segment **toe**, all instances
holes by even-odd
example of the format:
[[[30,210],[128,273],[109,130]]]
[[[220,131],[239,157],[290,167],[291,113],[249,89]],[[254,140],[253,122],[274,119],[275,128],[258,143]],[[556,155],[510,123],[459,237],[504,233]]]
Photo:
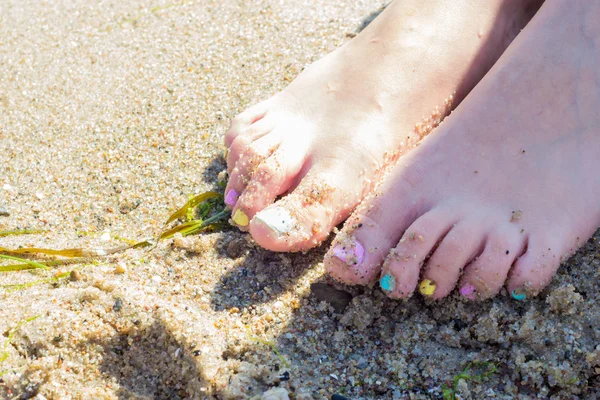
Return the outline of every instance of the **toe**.
[[[527,246],[527,251],[517,259],[510,273],[506,287],[512,298],[518,300],[524,300],[538,294],[544,287],[548,285],[555,274],[560,265],[562,253],[559,246],[553,246],[551,244],[565,242],[561,241],[544,240],[542,235],[532,235]]]
[[[524,250],[526,243],[526,236],[519,232],[519,228],[513,225],[501,228],[489,235],[484,249],[480,256],[466,267],[462,278],[458,286],[460,295],[470,300],[481,300],[489,298],[499,293],[506,281],[509,271],[515,260]]]
[[[255,241],[260,245],[270,250],[277,251],[301,251],[314,247],[323,241],[336,224],[346,217],[349,210],[340,208],[340,204],[344,204],[347,192],[343,187],[333,185],[326,175],[312,170],[290,194],[268,207],[257,213],[250,224],[250,231]],[[351,203],[348,207],[356,205]]]
[[[350,218],[345,224],[344,230],[337,235],[334,242],[325,257],[324,263],[328,273],[337,280],[349,284],[367,285],[377,279],[384,258],[397,241],[397,238],[385,234],[385,230],[375,221],[366,216],[357,215]]]
[[[294,183],[295,186],[288,195],[256,214],[250,226],[250,232],[257,243],[266,248],[277,251],[300,251],[315,247],[325,239],[337,224],[345,220],[361,199],[365,191],[371,189],[372,185],[367,179],[357,179],[359,166],[338,158],[317,158],[313,157],[306,160]]]
[[[385,261],[382,269],[380,283],[383,290],[392,298],[406,298],[411,296],[418,284],[421,267],[432,250],[455,224],[456,217],[446,209],[440,207],[429,211],[415,221],[404,233],[397,246],[390,252]]]
[[[246,144],[243,152],[234,156],[233,151],[229,153],[229,157],[236,157],[235,166],[231,169],[228,183],[225,192],[225,203],[230,207],[235,207],[238,199],[248,184],[260,165],[265,159],[276,151],[281,142],[281,136],[274,134],[268,134],[248,144],[246,137],[238,137],[234,142],[232,149],[239,143],[243,142]]]
[[[410,181],[401,176],[394,177],[388,176],[379,187],[368,195],[350,218],[346,221],[342,230],[337,236],[325,258],[325,267],[334,278],[349,284],[368,284],[376,280],[380,273],[383,261],[393,247],[397,244],[406,228],[421,214],[424,207],[419,197],[419,192],[413,190]],[[352,249],[356,241],[364,250],[364,258],[358,263],[349,262],[340,250]]]
[[[287,141],[281,144],[279,148],[271,155],[266,158],[256,169],[245,189],[240,196],[236,206],[243,210],[250,219],[257,213],[273,203],[277,197],[288,191],[295,183],[306,159],[307,149],[298,144]]]
[[[484,240],[484,232],[481,224],[476,221],[470,220],[463,220],[455,225],[444,238],[428,260],[419,289],[424,296],[434,299],[442,298],[448,295],[454,288],[464,267],[482,251]]]
[[[232,120],[229,128],[225,133],[224,138],[225,146],[229,149],[237,137],[246,133],[248,128],[265,117],[270,106],[270,99],[259,103],[247,109],[238,115]]]
[[[258,140],[266,136],[272,136],[272,130],[274,126],[273,118],[264,118],[247,128],[244,133],[237,136],[228,147],[226,158],[229,173],[231,174],[239,160],[246,152],[251,145]]]

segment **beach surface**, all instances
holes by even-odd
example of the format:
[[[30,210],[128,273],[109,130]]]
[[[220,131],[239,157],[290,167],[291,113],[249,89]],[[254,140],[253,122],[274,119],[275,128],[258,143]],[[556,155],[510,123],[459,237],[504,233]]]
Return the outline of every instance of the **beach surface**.
[[[520,303],[505,295],[480,303],[468,303],[455,296],[429,305],[419,295],[405,302],[388,300],[378,287],[347,287],[333,282],[324,272],[322,257],[327,245],[305,254],[279,254],[259,249],[246,234],[233,229],[161,241],[155,248],[133,249],[83,264],[63,265],[47,270],[0,272],[0,399],[328,399],[335,393],[351,399],[424,399],[457,396],[463,399],[600,398],[600,237],[599,233],[562,267],[552,284],[536,298]],[[0,4],[0,231],[25,229],[41,231],[35,234],[0,237],[0,247],[87,248],[112,248],[159,235],[168,216],[187,201],[188,196],[219,188],[219,175],[224,169],[222,137],[231,118],[249,106],[282,90],[304,67],[353,37],[385,3],[368,1],[212,0],[172,2],[167,1],[3,0]]]

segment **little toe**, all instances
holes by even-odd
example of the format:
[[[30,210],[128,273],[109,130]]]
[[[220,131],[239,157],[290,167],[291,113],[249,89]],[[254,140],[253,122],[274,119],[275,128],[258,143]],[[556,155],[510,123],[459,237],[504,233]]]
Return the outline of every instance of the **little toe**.
[[[544,241],[538,235],[536,240],[531,238],[528,244],[527,251],[517,259],[509,275],[506,287],[508,292],[514,300],[522,300],[533,297],[539,293],[544,287],[548,285],[560,266],[562,253],[558,250],[558,246],[554,247],[548,244],[553,241]]]
[[[470,300],[483,300],[497,295],[505,284],[509,271],[515,260],[524,251],[527,241],[526,235],[518,232],[518,226],[510,226],[498,230],[489,235],[484,249],[480,256],[466,267],[462,278],[458,286],[460,295]]]
[[[451,229],[441,242],[438,247],[433,253],[427,262],[419,288],[421,294],[432,299],[439,299],[448,295],[454,288],[460,277],[461,272],[466,265],[482,252],[485,234],[481,224],[476,221],[470,220],[463,220]]]
[[[258,140],[266,136],[274,136],[272,132],[274,125],[274,120],[271,118],[264,118],[250,126],[234,139],[228,147],[226,157],[228,167],[228,171],[230,174],[237,164],[239,159],[240,159],[251,145]],[[275,135],[279,137],[281,135]]]
[[[249,127],[264,118],[271,105],[270,99],[252,106],[241,113],[234,118],[224,136],[225,147],[230,148],[235,139],[240,135],[246,132]]]
[[[456,221],[456,217],[445,209],[440,207],[429,211],[415,221],[404,233],[396,247],[391,250],[384,263],[381,274],[380,285],[387,295],[393,298],[407,298],[411,296],[418,284],[421,268],[425,260],[435,247],[446,235]]]

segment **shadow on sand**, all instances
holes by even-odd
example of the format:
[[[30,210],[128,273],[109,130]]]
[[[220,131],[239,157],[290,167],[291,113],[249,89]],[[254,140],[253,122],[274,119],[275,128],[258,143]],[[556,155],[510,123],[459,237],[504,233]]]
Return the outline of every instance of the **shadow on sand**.
[[[392,399],[440,397],[442,384],[447,384],[473,360],[483,371],[470,371],[476,376],[492,366],[495,372],[480,385],[468,382],[475,398],[496,395],[507,397],[515,395],[533,396],[543,387],[547,397],[592,393],[597,388],[594,374],[587,372],[585,354],[576,353],[573,343],[574,337],[560,332],[580,332],[578,346],[593,349],[600,337],[600,333],[592,322],[598,313],[591,305],[598,301],[596,278],[592,268],[579,266],[573,261],[555,278],[555,283],[537,298],[525,303],[514,302],[505,296],[479,303],[469,303],[455,296],[429,305],[418,295],[405,302],[389,300],[378,288],[346,288],[354,296],[346,311],[337,312],[311,294],[285,323],[284,334],[277,338],[273,348],[289,361],[290,392],[298,396],[305,382],[312,382],[308,387],[322,387],[320,392],[310,393],[311,398],[327,398],[334,393],[343,393],[349,398],[379,398]],[[194,349],[189,345],[177,342],[159,321],[135,336],[119,335],[107,344],[102,371],[116,378],[122,387],[120,398],[192,398],[199,396],[204,374],[193,363]],[[229,256],[225,250],[234,240],[240,248],[235,257],[243,257],[235,268],[223,274],[210,296],[211,307],[216,311],[247,308],[273,301],[290,289],[319,262],[328,247],[328,242],[307,254],[288,254],[274,253],[243,243],[243,233],[226,234],[218,246],[223,257]],[[547,296],[558,287],[572,287],[584,294],[581,307],[588,307],[589,316],[580,318],[580,322],[572,322],[567,314],[548,311]],[[244,350],[227,352],[228,357],[253,365],[270,365],[276,370],[286,364],[272,361],[275,357],[263,351]],[[589,264],[600,247],[592,240],[575,258]],[[212,180],[224,165],[218,157],[205,173],[206,180]],[[383,9],[368,15],[357,30],[363,30]]]
[[[104,348],[104,357],[100,368],[101,372],[115,378],[121,387],[117,393],[120,399],[190,399],[203,398],[203,388],[211,387],[204,377],[203,371],[197,369],[197,364],[194,359],[196,350],[191,344],[178,342],[160,320],[156,319],[151,325],[132,334],[122,334],[114,336],[110,341],[101,344]]]

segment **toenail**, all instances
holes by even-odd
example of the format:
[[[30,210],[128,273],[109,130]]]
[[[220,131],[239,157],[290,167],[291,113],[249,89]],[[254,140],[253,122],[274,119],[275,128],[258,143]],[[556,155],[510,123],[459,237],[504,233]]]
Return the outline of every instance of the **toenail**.
[[[273,208],[268,208],[261,211],[255,215],[254,220],[259,222],[273,231],[279,234],[284,234],[290,232],[296,224],[296,220],[291,215],[288,210],[282,207],[271,207]]]
[[[354,239],[354,243],[352,245],[346,244],[345,245],[339,244],[332,249],[333,255],[347,264],[352,265],[361,265],[364,259],[365,251],[363,245],[358,241]]]
[[[434,282],[428,279],[424,279],[420,284],[419,286],[419,290],[421,294],[425,296],[429,296],[433,295],[436,289],[436,286]]]
[[[519,301],[524,301],[526,298],[526,293],[518,289],[516,289],[511,292],[511,297],[516,300]]]
[[[239,193],[235,190],[234,189],[230,189],[227,193],[224,200],[226,205],[233,207],[236,204],[239,197]]]
[[[226,159],[229,152],[229,148],[225,148],[223,152],[223,158],[225,158]]]
[[[460,290],[460,294],[466,298],[470,300],[475,300],[476,298],[476,291],[475,287],[471,284],[467,282]]]
[[[394,290],[395,288],[395,280],[394,276],[389,273],[386,273],[380,280],[380,285],[383,290],[390,292]]]
[[[247,226],[249,222],[248,216],[241,210],[239,208],[234,214],[232,218],[235,223],[243,227]]]

